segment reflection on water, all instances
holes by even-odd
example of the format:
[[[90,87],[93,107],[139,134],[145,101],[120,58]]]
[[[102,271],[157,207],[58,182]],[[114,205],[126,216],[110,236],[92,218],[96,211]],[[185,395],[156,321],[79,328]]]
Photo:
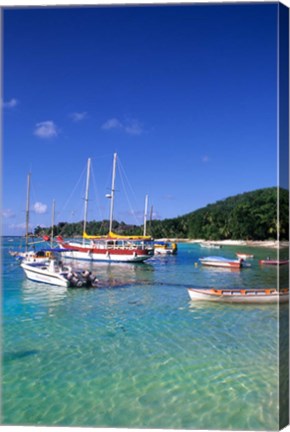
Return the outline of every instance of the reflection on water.
[[[276,430],[278,426],[278,326],[279,310],[282,327],[287,320],[288,305],[238,305],[191,302],[186,288],[193,287],[250,288],[273,287],[277,286],[277,269],[260,267],[257,261],[271,252],[260,249],[251,250],[255,257],[250,268],[233,272],[222,269],[212,269],[193,265],[206,252],[197,245],[180,244],[177,256],[154,257],[143,264],[70,262],[77,269],[87,269],[98,276],[102,289],[69,289],[28,281],[23,272],[6,250],[3,254],[3,264],[6,270],[3,276],[4,333],[3,384],[3,422],[10,424],[104,427],[189,429]],[[220,254],[232,259],[236,251],[243,252],[242,248],[224,247]],[[280,268],[280,279],[285,283],[288,273],[288,268]],[[280,376],[285,380],[284,370]]]
[[[46,304],[49,306],[55,305],[63,300],[67,294],[67,288],[59,286],[55,286],[42,283],[36,282],[26,279],[22,283],[22,291],[23,301],[29,303],[34,304],[32,303],[38,304],[38,303],[42,304]]]
[[[149,263],[137,263],[133,264],[129,263],[115,263],[95,262],[70,260],[66,259],[65,262],[76,270],[88,270],[98,278],[99,282],[98,287],[114,287],[139,283],[149,283],[154,281],[154,277],[155,267]]]

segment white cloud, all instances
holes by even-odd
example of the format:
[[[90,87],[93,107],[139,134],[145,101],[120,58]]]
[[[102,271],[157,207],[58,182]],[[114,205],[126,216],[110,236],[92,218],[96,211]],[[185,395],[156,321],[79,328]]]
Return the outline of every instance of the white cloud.
[[[16,107],[19,103],[19,101],[17,99],[13,98],[8,101],[7,102],[3,101],[3,108],[7,108],[10,109]]]
[[[14,212],[10,209],[3,209],[1,212],[2,217],[6,219],[14,218],[15,216]]]
[[[70,114],[70,118],[75,122],[79,122],[85,119],[86,117],[87,119],[87,112],[75,112]]]
[[[132,135],[140,135],[143,133],[143,129],[142,125],[138,120],[134,119],[129,119],[124,122],[122,122],[116,118],[112,118],[108,120],[102,125],[102,129],[107,130],[117,129],[121,130],[126,133]]]
[[[41,138],[49,138],[54,137],[58,135],[58,130],[54,122],[52,121],[46,121],[38,123],[37,123],[35,127],[34,134],[35,135]]]
[[[47,209],[47,205],[40,202],[36,202],[33,207],[35,213],[39,214],[43,214],[46,213]]]
[[[108,120],[102,125],[102,129],[108,130],[113,129],[119,129],[123,128],[123,126],[121,122],[117,119],[115,118],[113,118]]]
[[[125,131],[129,134],[134,135],[141,135],[143,132],[142,124],[137,120],[130,120],[124,127]]]

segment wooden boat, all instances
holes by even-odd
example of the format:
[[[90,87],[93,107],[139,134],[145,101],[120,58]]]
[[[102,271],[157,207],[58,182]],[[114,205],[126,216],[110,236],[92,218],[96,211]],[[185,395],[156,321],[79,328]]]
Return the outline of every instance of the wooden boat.
[[[236,256],[240,259],[246,260],[249,259],[253,259],[254,257],[254,255],[253,254],[241,253],[236,253]]]
[[[199,259],[202,265],[206,266],[217,267],[231,268],[235,269],[240,268],[243,266],[243,260],[241,259],[234,260],[232,259],[228,259],[224,257],[220,257],[210,256],[208,257]]]
[[[257,304],[285,303],[289,301],[289,288],[280,290],[282,291],[278,291],[275,288],[271,289],[215,289],[193,288],[189,288],[188,291],[191,300],[196,301],[206,301],[226,303]]]
[[[96,277],[89,272],[74,272],[70,266],[63,266],[62,262],[54,256],[48,263],[40,265],[36,262],[28,262],[24,261],[20,264],[25,273],[27,278],[33,281],[38,282],[65,287],[74,287],[93,286],[97,281]]]
[[[284,265],[289,264],[289,260],[277,260],[267,259],[265,260],[261,260],[260,259],[259,264],[264,265]]]
[[[154,254],[159,255],[169,255],[176,254],[177,252],[177,244],[174,242],[156,241],[154,243]]]
[[[154,250],[153,239],[149,236],[122,236],[112,232],[115,184],[115,178],[117,154],[115,152],[113,162],[113,169],[111,193],[105,196],[110,199],[110,219],[109,232],[106,236],[90,235],[86,234],[86,225],[88,205],[90,170],[90,166],[91,160],[88,158],[86,187],[84,217],[83,236],[82,242],[70,241],[65,241],[60,235],[56,239],[59,247],[63,249],[63,257],[67,258],[80,260],[99,261],[135,262],[141,262],[153,256]]]

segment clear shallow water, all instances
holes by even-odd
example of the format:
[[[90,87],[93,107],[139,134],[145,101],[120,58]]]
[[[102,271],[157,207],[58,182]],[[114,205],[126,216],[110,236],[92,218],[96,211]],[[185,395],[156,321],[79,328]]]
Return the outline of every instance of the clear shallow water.
[[[250,287],[276,287],[276,269],[260,267],[254,259],[252,268],[234,272],[208,269],[193,265],[199,257],[218,254],[233,257],[236,250],[248,252],[247,248],[225,247],[219,251],[206,251],[197,245],[179,245],[178,255],[171,257],[157,257],[143,264],[94,264],[92,268],[101,281],[103,288],[72,290],[26,281],[22,270],[8,254],[8,250],[14,243],[4,239],[2,260],[3,272],[3,303],[2,424],[153,428],[238,429],[270,430],[278,428],[278,311],[276,306],[253,306],[198,304],[191,303],[186,289],[191,286]],[[258,259],[274,254],[271,250],[251,249]],[[288,267],[281,270],[281,278],[288,282]],[[287,314],[287,305],[281,307],[282,320]]]

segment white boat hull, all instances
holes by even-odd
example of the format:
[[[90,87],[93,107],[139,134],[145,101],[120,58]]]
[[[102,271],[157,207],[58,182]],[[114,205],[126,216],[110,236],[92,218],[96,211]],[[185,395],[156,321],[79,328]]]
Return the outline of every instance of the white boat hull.
[[[157,255],[170,255],[174,254],[174,251],[172,249],[156,248],[154,250],[154,254]]]
[[[47,271],[47,267],[42,268],[41,266],[22,263],[21,266],[23,269],[25,273],[27,278],[33,281],[38,282],[65,287],[69,287],[70,283],[65,277],[65,276],[60,273],[58,274],[50,272]]]
[[[239,260],[227,261],[217,261],[204,259],[200,259],[201,264],[204,266],[216,267],[231,268],[241,268],[242,265],[240,261]]]
[[[87,247],[82,250],[78,246],[79,250],[71,250],[61,246],[63,250],[62,255],[65,258],[73,259],[77,260],[94,261],[119,262],[142,262],[152,257],[153,253],[152,250],[152,254],[144,253],[138,253],[134,250],[124,250],[124,251],[116,249],[108,250],[104,249],[104,251],[100,250],[88,249]]]
[[[206,301],[226,303],[255,304],[267,304],[284,303],[289,302],[289,291],[287,290],[279,292],[275,289],[267,289],[263,290],[259,289],[232,289],[234,290],[228,289],[221,290],[217,289],[197,289],[191,288],[187,290],[192,301]]]

